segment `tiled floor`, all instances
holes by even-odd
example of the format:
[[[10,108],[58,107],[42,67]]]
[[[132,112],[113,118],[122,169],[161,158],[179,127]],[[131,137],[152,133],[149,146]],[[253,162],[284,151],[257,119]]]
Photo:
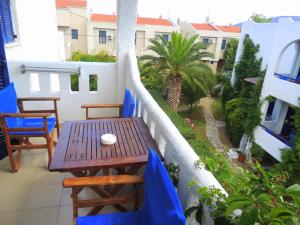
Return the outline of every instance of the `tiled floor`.
[[[21,159],[21,165],[20,170],[16,173],[11,173],[9,161],[7,157],[0,161],[0,225],[72,225],[72,208],[70,194],[70,190],[62,188],[62,182],[65,176],[71,177],[67,174],[55,172],[49,172],[47,168],[47,150],[32,150],[30,151],[23,151]],[[79,214],[85,215],[84,214],[87,209],[83,211],[79,211]]]

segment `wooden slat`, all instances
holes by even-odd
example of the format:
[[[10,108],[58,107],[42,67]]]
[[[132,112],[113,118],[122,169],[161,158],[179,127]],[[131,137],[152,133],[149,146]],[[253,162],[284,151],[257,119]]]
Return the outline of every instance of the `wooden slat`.
[[[60,97],[27,97],[25,98],[19,98],[16,100],[21,101],[59,101],[60,99]]]
[[[82,107],[80,108],[120,108],[124,105],[120,104],[85,104],[80,106]]]
[[[88,177],[68,178],[64,179],[63,183],[63,187],[76,187],[95,186],[117,185],[119,184],[134,184],[141,183],[143,182],[143,178],[142,176],[124,175],[118,175],[116,176],[98,176]]]
[[[133,195],[127,195],[129,196],[115,197],[100,199],[96,199],[82,200],[78,200],[77,203],[78,208],[83,208],[99,206],[114,205],[119,204],[123,204],[128,202],[129,201],[134,199],[136,197]],[[122,211],[126,211],[125,207]]]

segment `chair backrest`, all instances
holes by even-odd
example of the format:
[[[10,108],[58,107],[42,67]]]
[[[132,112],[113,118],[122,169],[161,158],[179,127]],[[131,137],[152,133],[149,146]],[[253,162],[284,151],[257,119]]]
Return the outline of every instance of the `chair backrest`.
[[[145,220],[145,225],[185,225],[185,217],[176,191],[171,181],[167,172],[158,155],[151,149],[149,149],[149,157],[147,165],[145,170],[144,177],[144,206],[142,210]]]
[[[17,104],[17,97],[14,85],[12,82],[10,85],[0,91],[0,113],[17,113],[19,112]]]
[[[125,91],[125,93],[123,105],[122,117],[125,118],[133,117],[134,115],[135,106],[135,102],[134,98],[131,93],[127,88]]]

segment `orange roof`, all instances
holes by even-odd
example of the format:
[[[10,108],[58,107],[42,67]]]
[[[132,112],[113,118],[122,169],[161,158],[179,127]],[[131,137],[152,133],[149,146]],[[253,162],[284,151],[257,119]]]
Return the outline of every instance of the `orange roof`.
[[[240,27],[234,26],[217,26],[221,31],[225,32],[240,33]]]
[[[168,26],[172,26],[172,23],[166,19],[158,18],[153,18],[137,17],[137,24],[142,25],[153,25]],[[97,14],[92,14],[91,17],[91,21],[107,22],[114,23],[116,22],[117,18],[117,16],[115,15]]]
[[[56,8],[66,8],[70,6],[77,7],[86,7],[87,5],[87,1],[85,0],[56,0]]]
[[[226,26],[212,25],[208,23],[193,23],[191,24],[195,29],[200,30],[217,31],[218,31],[218,29],[224,32],[227,32],[240,33],[240,27],[234,26]]]
[[[200,30],[206,30],[213,31],[217,31],[213,26],[207,23],[200,23],[202,24],[197,23],[193,23],[191,24],[195,29]]]

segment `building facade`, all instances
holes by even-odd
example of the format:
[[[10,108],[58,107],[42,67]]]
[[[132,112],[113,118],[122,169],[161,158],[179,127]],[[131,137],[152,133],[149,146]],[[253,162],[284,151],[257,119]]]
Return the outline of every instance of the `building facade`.
[[[9,59],[19,59],[26,58],[29,60],[51,60],[55,61],[64,58],[59,47],[59,38],[57,30],[57,24],[55,18],[56,11],[55,8],[55,1],[43,0],[36,1],[34,0],[28,0],[24,1],[20,0],[1,0],[0,6],[1,8],[1,26],[4,32],[5,47],[6,57]],[[33,12],[32,14],[32,9],[38,9]]]
[[[292,146],[294,134],[293,116],[296,108],[299,107],[300,87],[300,22],[296,22],[289,18],[280,19],[278,23],[261,23],[245,22],[242,27],[240,40],[235,61],[237,62],[243,50],[243,41],[247,34],[252,39],[254,43],[260,45],[260,50],[257,56],[262,58],[262,69],[266,69],[266,72],[261,94],[261,100],[263,103],[261,110],[261,125],[254,130],[254,141],[259,145],[267,152],[277,160],[281,160],[281,149],[288,148]],[[234,71],[232,77],[232,82],[235,81]]]
[[[109,15],[105,14],[90,14],[90,11],[87,7],[87,2],[83,0],[56,0],[57,16],[58,29],[62,34],[64,38],[65,58],[69,59],[73,52],[79,51],[85,53],[94,54],[100,51],[105,51],[112,55],[116,55],[117,23],[117,16],[113,14]],[[163,35],[164,38],[168,39],[172,31],[179,31],[179,27],[167,19],[159,18],[153,18],[137,17],[135,39],[136,54],[139,56],[145,53],[147,48],[150,44],[149,40],[156,37],[158,35]]]
[[[116,27],[117,15],[92,14],[89,21],[88,26],[88,53],[95,53],[100,51],[105,50],[114,55],[115,55],[116,51]],[[162,35],[167,41],[170,37],[170,34],[175,31],[179,31],[178,27],[170,21],[166,19],[161,18],[153,18],[137,17],[136,25],[135,40],[135,48],[137,56],[147,53],[147,49],[150,44],[150,39],[154,38],[158,35]]]
[[[232,39],[239,39],[240,33],[240,28],[235,26],[222,26],[214,25],[210,23],[193,23],[184,22],[180,23],[181,34],[189,36],[196,35],[199,35],[199,40],[208,45],[206,50],[214,55],[214,57],[205,59],[206,62],[210,65],[214,72],[223,67],[223,56],[226,45],[227,42]]]

